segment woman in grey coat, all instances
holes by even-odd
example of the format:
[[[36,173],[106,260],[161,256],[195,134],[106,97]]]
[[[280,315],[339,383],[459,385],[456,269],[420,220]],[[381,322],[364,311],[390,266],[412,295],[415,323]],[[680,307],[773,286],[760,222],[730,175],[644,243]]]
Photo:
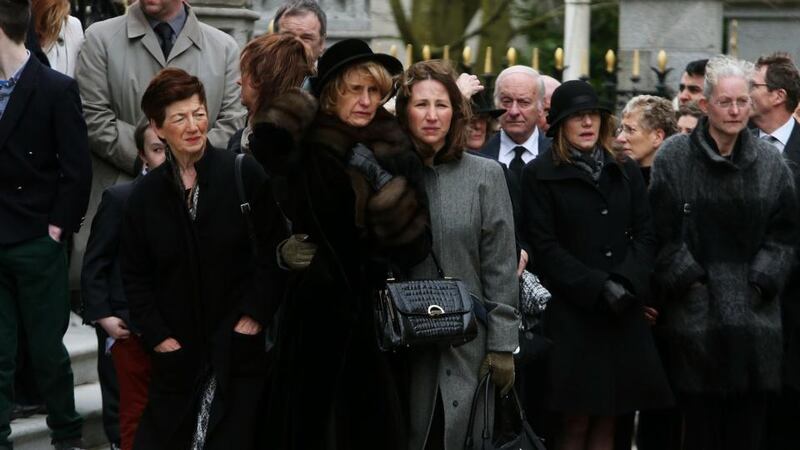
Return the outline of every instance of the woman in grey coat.
[[[452,67],[439,61],[415,63],[406,73],[406,80],[398,93],[396,105],[399,120],[411,136],[425,165],[425,181],[429,204],[434,251],[446,276],[459,277],[480,300],[488,312],[486,324],[479,326],[478,336],[467,344],[454,348],[418,348],[410,352],[410,449],[463,449],[473,395],[482,374],[491,369],[493,382],[503,393],[511,389],[514,379],[513,351],[518,347],[518,292],[512,207],[502,168],[494,161],[464,153],[464,128],[469,118],[469,107],[459,92]],[[412,270],[412,278],[437,278],[436,266],[430,257]]]
[[[768,394],[781,388],[782,339],[780,293],[795,261],[794,248],[797,241],[797,207],[792,173],[777,150],[745,128],[752,108],[750,96],[752,64],[726,57],[715,57],[707,63],[704,98],[699,103],[705,114],[691,135],[678,135],[664,142],[655,159],[650,194],[656,229],[661,244],[656,263],[655,278],[663,295],[664,334],[667,342],[667,368],[685,418],[684,445],[685,450],[710,449],[763,449],[761,441]]]

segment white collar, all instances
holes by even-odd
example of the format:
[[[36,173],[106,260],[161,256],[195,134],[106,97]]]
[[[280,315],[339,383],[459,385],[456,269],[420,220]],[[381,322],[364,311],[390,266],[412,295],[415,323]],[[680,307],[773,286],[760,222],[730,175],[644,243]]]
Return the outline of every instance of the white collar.
[[[538,155],[538,149],[539,134],[538,127],[536,127],[530,137],[522,144],[518,144],[509,137],[504,130],[500,130],[500,154],[509,154],[513,159],[514,148],[520,145],[524,147],[529,152],[534,156]]]
[[[759,129],[759,138],[769,135],[773,136],[775,138],[785,147],[792,133],[794,127],[795,121],[793,116],[790,116],[788,121],[775,131],[771,133],[765,133],[763,130]]]

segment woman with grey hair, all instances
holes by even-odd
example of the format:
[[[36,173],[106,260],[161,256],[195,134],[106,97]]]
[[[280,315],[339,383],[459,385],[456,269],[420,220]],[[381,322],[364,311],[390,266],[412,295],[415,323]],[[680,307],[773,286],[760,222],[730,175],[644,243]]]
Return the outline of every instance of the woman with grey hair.
[[[782,335],[779,296],[795,260],[798,212],[792,174],[776,148],[756,137],[746,128],[751,110],[750,87],[752,64],[722,55],[709,61],[705,77],[705,96],[698,104],[706,114],[691,135],[677,135],[663,144],[655,159],[649,194],[660,247],[653,276],[663,297],[663,330],[667,342],[666,366],[685,419],[684,449],[760,449],[768,394],[781,387]]]

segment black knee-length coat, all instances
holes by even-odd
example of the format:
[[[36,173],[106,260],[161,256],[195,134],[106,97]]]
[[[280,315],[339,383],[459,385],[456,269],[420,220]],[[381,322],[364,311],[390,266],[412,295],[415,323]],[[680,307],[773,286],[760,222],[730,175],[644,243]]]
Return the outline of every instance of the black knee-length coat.
[[[588,173],[571,164],[554,162],[552,150],[548,150],[523,169],[523,237],[530,244],[537,270],[553,296],[544,316],[545,334],[555,342],[547,360],[547,405],[554,410],[579,414],[610,415],[640,409],[663,406],[672,402],[672,396],[639,302],[620,314],[612,312],[601,297],[604,282],[610,278],[620,281],[639,297],[644,298],[648,292],[656,245],[644,183],[639,168],[629,159],[619,162],[608,154],[597,185]]]
[[[141,332],[147,349],[151,350],[166,338],[175,338],[183,348],[169,353],[152,353],[152,374],[148,403],[137,434],[135,448],[177,450],[189,447],[197,410],[198,393],[210,370],[218,379],[217,397],[212,409],[206,448],[235,449],[252,449],[254,412],[263,388],[266,366],[263,335],[248,336],[235,333],[232,329],[243,314],[265,325],[280,300],[283,282],[275,257],[275,246],[285,235],[285,225],[276,211],[263,170],[251,157],[244,158],[243,177],[248,197],[253,205],[253,219],[258,231],[259,257],[254,256],[253,247],[240,206],[234,175],[234,154],[207,145],[204,155],[195,165],[198,174],[199,194],[197,218],[192,222],[184,200],[178,190],[169,161],[139,180],[128,202],[121,235],[120,261],[124,288],[130,306],[131,320]]]

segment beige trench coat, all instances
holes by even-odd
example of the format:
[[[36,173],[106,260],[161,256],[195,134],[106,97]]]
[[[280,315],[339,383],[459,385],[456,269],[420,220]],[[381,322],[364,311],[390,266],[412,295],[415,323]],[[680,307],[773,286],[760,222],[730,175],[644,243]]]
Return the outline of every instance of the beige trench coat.
[[[488,327],[479,324],[479,335],[472,341],[456,348],[438,349],[417,349],[410,353],[411,372],[410,387],[410,423],[409,450],[423,450],[429,432],[438,389],[443,401],[445,429],[445,450],[463,449],[473,395],[479,381],[478,372],[487,352],[512,352],[518,347],[518,328],[519,324],[517,264],[512,206],[502,167],[494,160],[464,153],[462,160],[425,169],[425,181],[430,210],[434,251],[446,276],[460,278],[472,293],[479,297],[488,310]],[[429,258],[412,271],[412,278],[434,278],[438,275],[433,261]],[[480,434],[481,425],[475,431]]]
[[[187,19],[166,61],[157,39],[138,3],[129,7],[128,12],[124,15],[93,24],[87,29],[85,42],[79,56],[75,77],[79,84],[88,131],[93,173],[92,190],[85,223],[75,240],[70,274],[71,280],[78,277],[90,225],[103,192],[107,187],[132,179],[135,175],[134,166],[137,156],[133,135],[136,127],[145,120],[140,107],[141,97],[153,76],[165,67],[178,67],[198,77],[204,85],[210,125],[207,137],[215,148],[226,148],[231,135],[245,124],[246,111],[240,101],[240,89],[236,82],[239,76],[239,48],[231,36],[199,21],[191,8],[187,6]]]

